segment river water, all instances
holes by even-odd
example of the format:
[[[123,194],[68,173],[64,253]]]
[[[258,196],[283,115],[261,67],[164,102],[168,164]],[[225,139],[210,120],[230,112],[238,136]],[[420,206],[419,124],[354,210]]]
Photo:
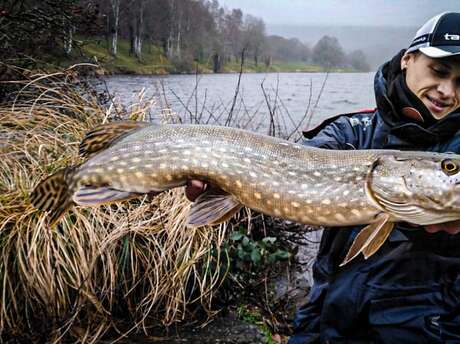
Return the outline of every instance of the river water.
[[[350,112],[365,108],[375,107],[373,88],[374,73],[250,73],[241,75],[240,83],[238,88],[239,74],[172,75],[162,76],[143,76],[121,75],[106,77],[107,89],[127,107],[138,100],[140,93],[145,99],[154,98],[155,104],[151,112],[154,118],[162,109],[170,108],[187,122],[199,120],[201,123],[224,124],[232,112],[230,125],[244,127],[248,129],[262,131],[268,128],[271,116],[281,131],[288,132],[300,123],[300,129],[313,128],[325,119],[336,114]]]

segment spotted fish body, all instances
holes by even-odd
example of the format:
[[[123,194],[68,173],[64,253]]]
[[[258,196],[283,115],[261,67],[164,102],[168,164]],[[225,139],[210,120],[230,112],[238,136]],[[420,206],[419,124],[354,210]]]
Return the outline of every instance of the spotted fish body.
[[[460,219],[460,175],[458,171],[460,156],[434,153],[375,150],[343,151],[318,149],[239,129],[215,126],[193,125],[157,125],[141,123],[132,125],[124,134],[109,135],[91,151],[101,133],[106,133],[103,126],[90,133],[82,144],[82,153],[92,156],[80,166],[57,174],[63,186],[53,193],[49,192],[50,180],[56,185],[56,178],[50,177],[37,187],[31,197],[32,203],[41,209],[51,211],[54,223],[71,204],[96,205],[118,201],[149,193],[156,193],[185,184],[190,179],[204,180],[215,186],[199,197],[192,207],[189,221],[191,225],[218,223],[227,219],[243,205],[266,214],[306,224],[330,226],[369,224],[356,248],[359,252],[351,252],[347,258],[351,259],[358,253],[373,254],[390,233],[395,221],[406,221],[421,225],[445,222]]]

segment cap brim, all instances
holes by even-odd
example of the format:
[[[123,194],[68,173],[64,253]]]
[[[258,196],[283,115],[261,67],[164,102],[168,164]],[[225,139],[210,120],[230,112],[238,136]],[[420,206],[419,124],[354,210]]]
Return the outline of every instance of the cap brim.
[[[459,55],[460,53],[460,46],[440,46],[438,47],[422,47],[417,50],[419,50],[424,54],[432,58],[441,58],[450,56]]]

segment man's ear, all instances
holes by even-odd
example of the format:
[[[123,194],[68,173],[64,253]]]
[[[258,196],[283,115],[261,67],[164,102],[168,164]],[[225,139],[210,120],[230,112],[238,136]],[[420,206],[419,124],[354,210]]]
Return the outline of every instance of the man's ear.
[[[405,70],[406,69],[409,62],[412,57],[412,54],[405,53],[402,57],[401,60],[401,70]]]

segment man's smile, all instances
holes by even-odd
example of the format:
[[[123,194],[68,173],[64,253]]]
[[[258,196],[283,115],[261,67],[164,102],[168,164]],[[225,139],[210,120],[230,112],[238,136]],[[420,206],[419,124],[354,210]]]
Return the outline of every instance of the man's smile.
[[[442,113],[448,108],[452,106],[452,104],[448,103],[437,98],[432,96],[426,95],[426,98],[429,102],[428,106],[430,111],[435,113],[438,114]]]

